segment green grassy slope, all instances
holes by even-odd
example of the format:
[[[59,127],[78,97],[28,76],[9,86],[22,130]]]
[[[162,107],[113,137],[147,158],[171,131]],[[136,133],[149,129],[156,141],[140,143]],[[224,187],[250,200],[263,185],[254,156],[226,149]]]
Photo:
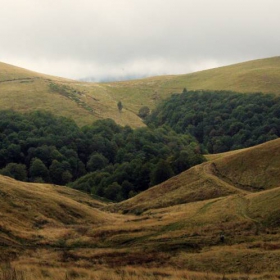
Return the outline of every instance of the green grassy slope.
[[[279,88],[280,82],[279,83],[280,71],[280,57],[271,57],[273,58],[262,59],[245,62],[227,66],[194,73],[175,77],[171,84],[185,85],[188,89],[202,89],[225,90],[230,90],[238,92],[259,92],[280,94]]]
[[[75,81],[41,74],[6,64],[0,62],[0,109],[12,109],[16,111],[23,112],[38,110],[44,110],[52,112],[56,115],[63,116],[74,119],[78,125],[82,125],[89,124],[98,119],[111,118],[121,125],[130,125],[133,127],[143,126],[143,122],[139,117],[124,106],[124,108],[121,113],[118,110],[117,105],[118,99],[108,93],[102,85],[96,84],[82,83]]]
[[[183,88],[191,90],[207,89],[212,90],[229,90],[239,92],[259,92],[280,94],[279,88],[280,86],[280,57],[273,57],[271,58],[255,60],[232,65],[193,73],[184,75],[177,75],[161,76],[138,80],[103,84],[107,90],[115,95],[119,96],[119,99],[124,100],[125,104],[128,104],[133,111],[138,110],[140,105],[146,105],[152,108],[161,100],[169,96],[173,93],[182,92]],[[137,98],[140,104],[134,103]]]
[[[191,89],[201,89],[230,90],[240,92],[259,92],[280,94],[279,90],[280,78],[280,57],[272,57],[274,58],[261,59],[194,73],[185,75],[161,76],[129,81],[108,83],[87,83],[54,77],[37,73],[3,63],[0,63],[0,109],[6,109],[11,108],[23,112],[38,109],[43,109],[48,110],[56,114],[73,118],[80,125],[88,124],[97,119],[110,118],[114,119],[118,123],[124,125],[128,124],[134,127],[143,126],[143,122],[137,115],[140,108],[145,105],[153,109],[161,100],[166,98],[175,92],[181,92],[184,87]],[[122,113],[118,113],[117,104],[118,101],[122,101],[124,108]],[[51,90],[50,84],[56,84],[59,90],[55,91]],[[65,90],[60,90],[64,87]]]

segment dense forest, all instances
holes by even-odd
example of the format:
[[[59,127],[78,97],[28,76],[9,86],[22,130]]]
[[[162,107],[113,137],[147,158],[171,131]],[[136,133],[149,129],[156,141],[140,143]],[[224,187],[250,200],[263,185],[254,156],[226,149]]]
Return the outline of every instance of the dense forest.
[[[0,173],[22,181],[51,183],[61,185],[65,185],[115,201],[124,200],[185,170],[204,161],[203,153],[216,153],[255,145],[280,137],[280,98],[273,95],[255,94],[244,94],[222,91],[187,91],[185,88],[182,94],[173,94],[169,99],[165,100],[150,114],[149,108],[145,108],[138,114],[145,118],[148,127],[135,129],[120,126],[110,119],[96,121],[91,125],[79,128],[74,121],[61,117],[57,117],[47,112],[38,111],[26,114],[22,114],[11,111],[0,111]]]
[[[202,146],[205,152],[216,153],[253,146],[279,137],[280,135],[280,98],[272,95],[258,93],[250,94],[243,94],[225,91],[187,91],[185,88],[182,94],[174,94],[169,98],[163,101],[150,115],[146,117],[146,122],[149,127],[159,127],[166,124],[178,133],[184,133],[193,135]]]
[[[204,160],[198,142],[189,134],[178,134],[166,126],[154,129],[146,128],[132,129],[127,126],[123,128],[110,119],[97,121],[91,125],[80,128],[71,120],[61,117],[56,117],[49,113],[39,111],[26,114],[21,114],[11,111],[0,111],[0,173],[18,180],[34,182],[44,182],[69,186],[116,201],[120,201],[134,195],[179,173]]]

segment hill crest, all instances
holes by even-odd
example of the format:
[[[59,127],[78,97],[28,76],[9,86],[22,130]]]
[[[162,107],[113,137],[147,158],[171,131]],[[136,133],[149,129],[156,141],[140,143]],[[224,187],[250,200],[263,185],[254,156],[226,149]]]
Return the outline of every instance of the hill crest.
[[[3,63],[0,63],[0,109],[11,109],[22,112],[37,110],[46,110],[58,115],[72,118],[80,125],[88,124],[97,119],[112,118],[119,124],[135,127],[144,126],[143,122],[137,114],[141,107],[146,106],[152,109],[162,100],[177,92],[182,92],[183,88],[194,90],[202,89],[217,90],[229,90],[239,92],[258,92],[279,94],[280,80],[280,57],[261,59],[216,68],[183,75],[173,75],[152,77],[143,79],[108,83],[92,83],[80,82],[41,74]],[[122,101],[123,109],[120,115],[117,106],[118,101]],[[51,83],[56,85],[57,91],[50,89]]]

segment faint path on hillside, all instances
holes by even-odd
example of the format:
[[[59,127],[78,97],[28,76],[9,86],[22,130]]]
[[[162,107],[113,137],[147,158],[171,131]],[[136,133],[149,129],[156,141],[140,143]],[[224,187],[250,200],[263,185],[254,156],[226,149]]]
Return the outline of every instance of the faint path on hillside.
[[[24,81],[28,82],[26,81],[30,82],[36,79],[40,79],[36,77],[29,78],[27,77],[28,78],[23,78],[11,79],[0,81],[0,83],[5,83],[20,82],[26,82]]]
[[[244,197],[239,197],[239,199],[237,201],[237,208],[238,212],[243,218],[247,219],[256,223],[260,223],[255,219],[251,218],[248,213],[249,212],[249,208],[250,200],[248,198]]]
[[[260,227],[260,222],[257,220],[249,216],[249,208],[250,200],[246,197],[247,195],[252,193],[252,192],[239,188],[223,180],[223,178],[217,176],[217,175],[214,169],[213,163],[208,162],[196,167],[199,168],[200,166],[201,174],[206,177],[204,178],[209,178],[209,179],[214,181],[218,186],[224,187],[233,191],[238,192],[238,196],[236,198],[236,208],[237,214],[246,219],[250,221],[255,223],[257,228]]]
[[[244,190],[233,185],[227,182],[222,178],[218,176],[214,170],[214,166],[213,163],[209,162],[208,162],[201,165],[198,165],[197,168],[201,167],[201,175],[204,177],[209,179],[213,181],[219,186],[224,187],[232,191],[237,192],[244,195],[251,193],[251,192]]]

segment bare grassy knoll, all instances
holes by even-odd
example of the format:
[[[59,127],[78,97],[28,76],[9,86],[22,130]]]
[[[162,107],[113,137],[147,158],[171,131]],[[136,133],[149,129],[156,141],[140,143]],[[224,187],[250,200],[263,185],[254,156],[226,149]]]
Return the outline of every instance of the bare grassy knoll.
[[[280,207],[280,178],[275,170],[280,167],[276,159],[280,146],[280,140],[274,140],[265,144],[227,155],[195,167],[123,203],[108,205],[93,199],[87,195],[65,187],[42,184],[34,184],[19,182],[6,177],[0,176],[0,201],[1,205],[0,236],[0,261],[2,265],[0,271],[0,279],[169,279],[175,280],[184,279],[267,279],[279,279],[280,275]],[[217,172],[217,168],[248,170],[260,173],[259,164],[273,177],[274,186],[260,182],[261,188],[245,188],[240,185],[232,184]],[[271,162],[266,155],[270,150],[276,158]],[[233,163],[239,159],[243,159],[243,165]],[[251,176],[253,183],[256,176]]]
[[[184,85],[189,89],[198,89],[221,90],[229,90],[239,92],[253,92],[274,93],[279,95],[279,83],[280,57],[273,57],[271,58],[255,60],[236,64],[217,68],[179,76],[175,76],[172,82],[170,80],[169,84],[173,85],[177,84],[179,86]]]
[[[102,85],[98,84],[83,83],[71,80],[41,74],[33,72],[17,67],[2,63],[0,63],[0,109],[12,109],[16,111],[23,112],[38,110],[42,110],[49,111],[59,116],[63,116],[74,119],[78,125],[83,125],[91,123],[98,119],[113,118],[118,124],[125,125],[129,125],[133,127],[143,126],[143,122],[139,117],[124,106],[122,112],[119,112],[117,105],[118,100],[117,96],[113,96],[107,92]]]
[[[280,65],[280,56],[271,58],[256,60],[199,72],[185,75],[161,76],[137,80],[109,83],[89,83],[81,82],[44,75],[2,63],[0,63],[0,109],[7,109],[11,108],[17,111],[23,112],[41,109],[50,111],[57,115],[73,118],[80,125],[88,124],[97,119],[112,118],[119,124],[135,127],[143,126],[143,121],[136,115],[142,106],[148,106],[151,110],[163,99],[168,97],[175,92],[182,92],[183,88],[194,89],[229,90],[240,92],[254,92],[273,93],[279,95]],[[123,109],[121,113],[118,111],[117,104],[120,100],[123,105]]]

